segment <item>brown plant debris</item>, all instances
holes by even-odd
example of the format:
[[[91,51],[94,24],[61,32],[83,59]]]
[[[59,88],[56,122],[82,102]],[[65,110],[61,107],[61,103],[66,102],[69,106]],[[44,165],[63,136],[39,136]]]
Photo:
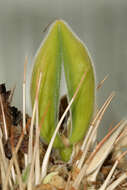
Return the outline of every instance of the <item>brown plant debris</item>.
[[[23,131],[23,124],[22,126],[23,121],[23,117],[21,111],[20,111],[15,107],[10,105],[12,104],[9,102],[9,98],[11,93],[11,91],[6,91],[6,89],[5,84],[1,84],[0,87],[0,95],[2,100],[3,108],[5,116],[6,123],[7,129],[8,138],[7,139],[5,138],[4,129],[3,115],[2,114],[1,105],[0,108],[0,128],[2,129],[3,139],[2,137],[4,148],[5,154],[8,159],[11,159],[12,157],[12,147],[14,147],[15,148]],[[20,163],[20,168],[24,169],[24,160],[22,160],[23,156],[26,152],[27,155],[28,151],[29,132],[30,122],[31,124],[31,118],[30,116],[26,114],[26,128],[27,132],[24,136],[18,152],[18,157],[21,159],[18,159]],[[43,145],[40,141],[40,147],[41,155],[43,156],[45,152],[46,146],[46,144],[43,149]],[[41,159],[42,161],[42,158]]]
[[[6,190],[11,190],[9,189],[18,190],[64,190],[77,190],[73,185],[77,177],[80,173],[86,162],[94,151],[96,147],[97,142],[93,143],[96,144],[88,148],[87,153],[81,168],[78,166],[78,162],[82,157],[84,149],[81,149],[81,142],[75,145],[75,152],[73,157],[71,161],[67,163],[61,161],[57,150],[52,149],[49,160],[47,174],[43,181],[39,178],[39,183],[35,183],[34,179],[30,179],[27,177],[23,181],[23,172],[27,170],[29,165],[30,164],[26,165],[25,160],[25,155],[28,156],[28,149],[31,121],[31,117],[27,114],[25,114],[26,132],[24,135],[23,126],[23,116],[22,112],[15,107],[11,105],[10,98],[12,94],[10,90],[8,92],[6,89],[5,84],[1,84],[0,87],[0,132],[2,137],[2,141],[3,147],[4,152],[2,153],[2,149],[0,149],[0,153],[4,154],[8,162],[4,162],[4,160],[0,159],[0,190],[5,190],[3,187],[3,182],[2,180],[4,176],[4,169],[8,170],[9,164],[13,159],[14,164],[12,174],[14,171],[14,176],[16,176],[16,180],[12,179],[12,177],[8,180],[8,184]],[[114,159],[114,148],[108,155],[105,159],[96,178],[96,180],[90,181],[88,176],[84,175],[78,188],[79,190],[86,189],[101,189],[102,185],[108,176],[117,158]],[[124,180],[119,183],[115,189],[118,190],[123,190],[127,189],[127,172],[126,167],[120,167],[119,162],[112,176],[109,181],[108,185],[112,184],[125,173]],[[47,149],[47,145],[39,137],[39,164],[41,169],[44,156]],[[67,98],[65,95],[61,100],[60,104],[59,119],[61,118],[68,105]],[[63,134],[67,137],[67,133],[64,127],[65,126],[69,116],[69,111],[61,124],[61,128],[59,132]],[[36,144],[36,129],[34,125],[33,140],[33,151]],[[14,157],[14,152],[22,135],[23,133],[23,138],[17,153]],[[122,166],[127,164],[126,159],[122,159]],[[32,186],[29,186],[25,180],[31,180]],[[3,166],[3,162],[7,164],[7,168]],[[33,161],[34,165],[33,169],[34,171],[35,164]],[[15,164],[18,163],[18,166]],[[21,174],[21,176],[17,176]],[[35,160],[36,163],[36,157]]]

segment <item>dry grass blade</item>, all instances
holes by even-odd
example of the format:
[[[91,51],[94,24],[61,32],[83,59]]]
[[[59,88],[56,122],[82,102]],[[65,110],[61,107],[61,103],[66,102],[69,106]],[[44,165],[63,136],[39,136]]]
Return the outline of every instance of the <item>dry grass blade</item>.
[[[84,141],[82,146],[81,149],[83,152],[82,156],[78,163],[77,167],[78,167],[80,170],[82,166],[85,159],[90,146],[96,132],[102,118],[104,114],[104,113],[112,100],[114,96],[114,93],[111,93],[111,94],[106,101],[100,110],[99,110],[90,127],[90,132],[89,130],[88,135]]]
[[[30,167],[30,171],[27,183],[27,189],[30,190],[31,190],[34,184],[35,178],[34,172],[35,158],[37,149],[36,151],[36,148],[38,147],[34,146],[34,150],[32,158],[31,166]]]
[[[29,187],[26,189],[31,190],[33,186],[33,184],[36,178],[36,182],[38,183],[40,179],[40,175],[39,177],[38,173],[37,174],[39,179],[38,180],[37,182],[37,176],[35,176],[34,167],[36,162],[35,161],[38,149],[38,140],[36,139],[35,146],[34,144],[34,149],[32,159],[30,170],[28,181],[27,187]],[[37,134],[36,138],[38,138],[39,138],[39,134]],[[39,174],[40,172],[38,170]]]
[[[85,175],[89,175],[91,173],[102,164],[105,159],[110,152],[116,139],[120,133],[121,131],[124,127],[126,123],[126,120],[125,122],[121,124],[122,123],[120,123],[109,132],[106,136],[97,146],[93,153],[91,153],[91,154],[88,158],[82,169],[81,169],[79,174],[77,176],[73,184],[73,187],[77,190],[82,180]],[[115,132],[111,137],[111,135],[115,130]],[[109,140],[106,139],[110,138],[109,139]],[[117,130],[115,129],[118,128]],[[103,148],[102,146],[103,144]],[[108,150],[107,148],[108,146]]]
[[[2,132],[0,128],[0,150],[1,156],[1,160],[3,164],[3,165],[5,172],[8,166],[8,164],[5,156],[3,144],[2,139]]]
[[[0,101],[2,113],[3,121],[3,129],[5,140],[9,139],[8,138],[7,126],[6,121],[4,110],[2,99],[1,94],[0,97]],[[4,149],[2,147],[2,138],[0,144],[1,142],[1,148],[2,154],[4,158],[5,161],[6,159],[6,167],[8,167],[8,161],[5,156]],[[13,165],[11,169],[12,175],[12,177],[15,182],[15,172],[13,167]],[[2,136],[2,130],[1,132],[1,138]]]
[[[70,108],[80,88],[85,78],[86,74],[86,72],[85,72],[80,81],[75,93],[74,94],[71,100],[62,116],[57,126],[51,139],[46,152],[43,160],[42,167],[42,178],[43,180],[45,176],[46,176],[48,164],[49,158],[52,148],[56,135],[60,127],[62,122]]]
[[[127,177],[127,173],[123,173],[121,176],[110,185],[108,186],[106,190],[115,190],[117,186],[121,184],[123,180],[124,181]]]
[[[100,186],[99,190],[105,190],[108,185],[111,178],[118,164],[118,161],[116,161],[113,166],[108,176],[101,187]]]
[[[28,150],[28,154],[30,153],[29,158],[31,155],[31,164],[29,176],[28,180],[27,189],[30,190],[32,189],[34,180],[35,180],[34,178],[36,177],[36,182],[38,183],[40,179],[39,173],[40,172],[36,170],[37,174],[37,176],[34,175],[34,167],[36,162],[35,161],[36,156],[39,148],[39,138],[40,132],[38,122],[38,98],[40,85],[42,76],[41,72],[39,78],[39,80],[38,81],[36,94],[35,101],[35,105],[34,103],[36,115],[37,116],[36,119],[36,136],[34,148],[33,155],[31,151],[29,151],[29,148]],[[30,142],[33,143],[33,129],[31,130],[30,128],[30,135],[29,139],[30,137],[29,144]],[[38,165],[40,163],[37,163],[37,167],[40,168]],[[32,146],[28,147],[32,150]],[[34,122],[34,119],[33,120]]]
[[[0,142],[0,164],[1,172],[1,176],[2,188],[4,185],[4,183],[6,179],[6,173],[8,165],[7,159],[5,158],[5,154],[3,152],[3,144],[1,143],[1,139]],[[12,186],[12,182],[10,177],[9,179],[9,184],[11,188]]]
[[[23,86],[23,124],[24,134],[26,134],[26,115],[25,117],[26,113],[26,68],[28,61],[27,56],[25,59],[24,69],[24,73]]]
[[[98,121],[102,118],[100,118],[102,114],[102,112],[104,112],[113,98],[115,96],[115,92],[112,92],[105,102],[101,108],[97,113],[93,120],[91,125],[94,126],[97,121],[100,122]]]
[[[109,76],[109,74],[107,74],[102,81],[98,84],[97,89],[98,90],[102,87],[105,81],[105,79],[106,81]]]
[[[1,152],[0,154],[0,167],[1,181],[2,188],[4,185],[4,181],[6,180],[5,176],[5,172],[1,158]],[[12,183],[11,186],[12,188]]]
[[[93,172],[89,175],[87,177],[87,181],[91,183],[92,181],[93,183],[96,182],[97,178],[98,175],[102,166],[103,165],[99,165],[94,172]]]
[[[127,129],[125,125],[125,128],[121,133],[115,142],[115,146],[119,145],[118,146],[121,144],[121,142],[119,141],[124,140],[125,137],[126,139],[127,133]],[[125,144],[126,144],[126,143],[125,142]]]
[[[103,164],[103,162],[112,149],[115,142],[115,141],[125,126],[127,122],[127,121],[124,121],[122,124],[121,122],[116,125],[101,141],[97,146],[93,152],[87,160],[86,163],[87,161],[88,167],[86,173],[86,175],[88,175],[94,171],[102,162]]]
[[[19,190],[23,190],[24,188],[22,179],[20,171],[18,162],[15,154],[14,153],[13,159],[14,157],[14,162],[17,174],[17,178],[19,186]]]
[[[26,67],[28,62],[28,58],[26,57],[25,57],[24,72],[23,87],[23,124],[24,134],[26,134]],[[27,165],[28,158],[26,154],[24,154],[25,164],[26,167]]]
[[[38,100],[37,102],[36,117],[36,139],[35,144],[37,144],[36,158],[35,163],[35,183],[37,186],[40,182],[40,154],[39,143],[40,129],[39,125],[38,110]]]
[[[90,137],[93,130],[93,126],[91,124],[86,135],[83,141],[83,143],[81,147],[81,150],[82,152],[85,151],[86,147],[88,143],[88,141]]]
[[[69,175],[65,188],[65,190],[70,190],[70,187],[71,175]]]
[[[103,114],[112,100],[115,95],[115,94],[116,93],[112,92],[101,108],[97,113],[91,124],[90,129],[91,127],[91,130],[92,132],[94,127],[95,129],[95,123],[96,125],[96,129],[99,124],[103,115]],[[86,147],[86,143],[85,138],[81,148],[82,152],[85,148],[86,149],[85,145]],[[91,134],[90,132],[89,137]],[[97,121],[97,125],[96,123]]]
[[[39,78],[37,82],[37,87],[35,101],[34,103],[32,116],[30,128],[29,140],[28,149],[28,164],[30,164],[32,160],[33,146],[33,129],[35,117],[36,107],[37,103],[37,99],[39,92],[40,85],[42,77],[42,73],[40,73]]]
[[[2,101],[2,98],[0,94],[0,101],[2,113],[3,121],[4,126],[3,124],[4,128],[4,132],[5,138],[7,141],[8,137],[7,128],[5,116],[4,109]]]
[[[13,165],[14,159],[14,155],[16,155],[22,142],[24,135],[24,133],[22,133],[20,137],[14,152],[9,164],[9,166],[7,170],[6,176],[6,180],[3,187],[3,190],[7,190],[8,188],[7,189],[8,183],[8,182],[11,170]]]
[[[119,156],[119,157],[115,162],[113,166],[106,179],[103,184],[100,188],[99,190],[105,190],[108,185],[113,174],[119,162],[127,153],[127,151],[124,152],[124,153]]]

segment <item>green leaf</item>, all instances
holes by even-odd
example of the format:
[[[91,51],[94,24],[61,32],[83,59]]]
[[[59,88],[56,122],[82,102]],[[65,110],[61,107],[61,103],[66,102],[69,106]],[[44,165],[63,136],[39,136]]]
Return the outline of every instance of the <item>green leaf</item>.
[[[69,101],[70,101],[82,77],[84,72],[87,72],[87,74],[84,82],[77,96],[77,97],[72,105],[71,109],[72,117],[72,132],[70,135],[70,141],[72,144],[81,140],[86,132],[89,125],[90,120],[93,113],[94,105],[94,78],[93,67],[91,63],[90,56],[89,58],[88,52],[82,43],[72,32],[64,23],[60,23],[60,28],[62,47],[62,58],[64,65],[65,75],[67,84]]]
[[[35,58],[32,76],[31,83],[31,92],[32,106],[35,100],[36,88],[36,84],[38,72],[42,72],[42,80],[40,88],[39,99],[39,118],[40,122],[48,104],[50,104],[49,108],[41,128],[41,135],[46,142],[49,143],[58,122],[58,117],[60,93],[61,67],[63,63],[64,69],[67,88],[67,92],[68,101],[70,101],[75,92],[81,78],[86,71],[86,77],[70,110],[71,114],[71,127],[72,129],[68,137],[70,141],[71,146],[81,140],[84,136],[87,130],[94,110],[95,88],[93,66],[87,50],[83,44],[70,29],[65,22],[61,20],[56,20],[52,25],[49,32],[37,53]],[[54,147],[61,148],[65,148],[59,135],[57,135],[54,143]]]

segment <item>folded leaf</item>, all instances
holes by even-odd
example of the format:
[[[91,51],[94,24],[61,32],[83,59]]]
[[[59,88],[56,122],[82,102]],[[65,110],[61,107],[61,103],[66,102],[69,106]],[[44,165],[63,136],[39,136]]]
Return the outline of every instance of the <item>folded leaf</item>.
[[[40,122],[48,104],[50,104],[49,109],[45,117],[41,130],[41,135],[48,144],[52,136],[55,128],[58,122],[59,102],[61,71],[61,67],[63,63],[64,69],[67,88],[67,92],[68,101],[70,101],[75,92],[81,78],[86,71],[86,76],[84,81],[72,106],[70,111],[71,115],[71,131],[68,138],[69,138],[71,146],[81,140],[84,136],[86,132],[93,113],[94,105],[94,91],[95,87],[93,67],[90,58],[86,49],[82,43],[62,20],[58,20],[53,23],[47,36],[41,46],[35,58],[32,76],[31,83],[31,92],[32,106],[35,98],[36,88],[36,84],[38,72],[42,72],[42,80],[40,88],[39,99],[39,118]],[[61,148],[65,148],[59,135],[57,135],[54,145],[54,147]]]

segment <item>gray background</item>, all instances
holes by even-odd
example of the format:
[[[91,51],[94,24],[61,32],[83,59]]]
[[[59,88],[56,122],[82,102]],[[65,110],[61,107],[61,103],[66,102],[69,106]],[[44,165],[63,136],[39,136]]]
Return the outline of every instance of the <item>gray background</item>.
[[[27,78],[28,80],[31,70],[31,66],[34,55],[44,37],[43,30],[47,24],[57,18],[65,19],[75,32],[85,43],[89,50],[95,65],[96,73],[96,77],[98,82],[103,79],[109,73],[109,77],[102,88],[97,94],[97,103],[99,108],[112,90],[116,91],[116,95],[110,107],[105,114],[103,121],[101,123],[99,135],[105,135],[103,129],[107,129],[111,125],[113,125],[121,119],[126,118],[127,106],[127,78],[126,74],[127,66],[127,0],[7,0],[0,0],[0,83],[5,82],[10,89],[16,84],[16,89],[13,103],[21,109],[22,107],[22,90],[23,68],[25,56],[28,55],[29,63],[27,73]],[[28,94],[27,97],[27,111],[29,112],[30,108],[30,104],[28,100]]]

